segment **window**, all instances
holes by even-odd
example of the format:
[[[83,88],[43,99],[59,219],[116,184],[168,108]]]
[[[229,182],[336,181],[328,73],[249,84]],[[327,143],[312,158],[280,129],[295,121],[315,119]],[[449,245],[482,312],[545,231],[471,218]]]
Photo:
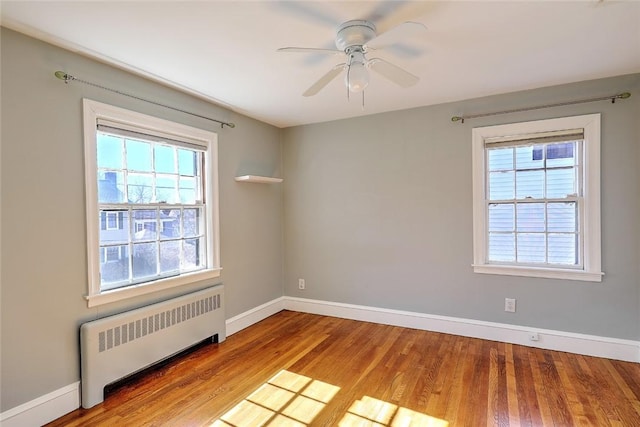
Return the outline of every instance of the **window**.
[[[600,114],[589,115],[494,126],[473,129],[473,176],[474,272],[482,273],[595,281],[601,281],[600,228]]]
[[[219,259],[217,182],[217,137],[214,133],[174,123],[89,100],[84,100],[85,137],[85,172],[86,176],[89,280],[88,299],[90,307],[146,293],[216,277],[220,274]]]

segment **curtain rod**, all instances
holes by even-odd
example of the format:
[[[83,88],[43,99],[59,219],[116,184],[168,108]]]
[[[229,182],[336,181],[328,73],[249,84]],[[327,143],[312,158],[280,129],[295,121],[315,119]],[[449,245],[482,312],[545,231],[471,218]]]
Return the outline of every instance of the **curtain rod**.
[[[451,119],[452,122],[459,122],[463,123],[467,119],[471,119],[496,115],[528,111],[547,108],[563,106],[584,103],[607,100],[611,100],[612,103],[615,103],[616,99],[627,99],[632,95],[628,92],[624,92],[619,94],[594,98],[570,101],[559,103],[542,105],[517,109],[508,110],[486,113],[464,116],[453,116]]]
[[[75,81],[98,88],[132,98],[152,104],[197,117],[218,123],[219,123],[223,129],[225,125],[231,128],[235,128],[235,124],[230,122],[226,122],[193,113],[160,103],[146,99],[110,88],[98,84],[83,80],[62,71],[56,71],[54,74],[58,79],[63,80],[66,85],[71,81]]]

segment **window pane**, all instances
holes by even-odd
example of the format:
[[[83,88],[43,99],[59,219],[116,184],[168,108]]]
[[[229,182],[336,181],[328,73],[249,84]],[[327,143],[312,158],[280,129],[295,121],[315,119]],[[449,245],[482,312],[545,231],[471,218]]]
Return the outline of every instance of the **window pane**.
[[[128,181],[127,190],[129,203],[135,203],[144,204],[151,203],[153,199],[153,176],[149,174],[128,174]]]
[[[155,153],[155,171],[161,173],[176,173],[175,154],[176,156],[175,148],[169,146],[159,145],[155,145],[154,151]]]
[[[566,169],[551,169],[547,170],[547,198],[563,198],[569,195],[576,193],[575,182],[575,168],[570,168]]]
[[[198,239],[187,239],[184,241],[183,270],[191,270],[203,267],[202,266],[202,261],[204,258],[204,241],[203,237]]]
[[[133,241],[150,240],[155,240],[157,237],[157,210],[133,210]]]
[[[197,152],[190,150],[178,149],[179,173],[180,175],[193,176],[197,176],[197,159],[198,157]]]
[[[118,283],[127,282],[129,279],[129,249],[127,245],[121,245],[123,246],[105,247],[100,247],[101,257],[100,271],[103,289],[109,289],[111,285]]]
[[[157,176],[156,181],[156,201],[159,203],[177,203],[177,196],[176,192],[177,184],[177,176],[172,176]]]
[[[129,231],[129,214],[127,210],[113,211],[109,211],[101,210],[99,216],[100,228],[100,245],[110,244],[119,242],[126,243],[128,242]]]
[[[123,161],[123,141],[121,138],[97,132],[97,164],[98,168],[123,169],[122,159]]]
[[[549,203],[547,206],[547,228],[549,232],[577,232],[577,203]]]
[[[518,262],[527,263],[544,263],[546,256],[545,234],[518,233],[517,238],[517,258]]]
[[[141,243],[133,245],[133,279],[136,280],[145,277],[157,275],[157,243]]]
[[[489,233],[489,261],[502,261],[511,262],[515,261],[515,236],[511,233]]]
[[[534,170],[532,171],[518,171],[516,174],[516,199],[533,198],[544,198],[544,170]]]
[[[202,215],[202,209],[184,209],[183,214],[183,233],[184,237],[192,237],[200,235],[200,222]]]
[[[491,204],[489,207],[489,231],[514,231],[515,221],[515,211],[514,204]]]
[[[179,209],[160,209],[160,223],[161,221],[160,238],[162,240],[167,239],[171,239],[181,237],[181,232],[180,227],[181,217]]]
[[[513,163],[513,148],[502,148],[498,149],[490,149],[488,152],[488,171],[507,170],[511,170],[514,168]]]
[[[125,202],[124,195],[124,175],[122,172],[104,171],[98,171],[98,199],[99,203],[121,203]]]
[[[192,204],[196,203],[197,199],[197,195],[196,186],[197,182],[195,177],[180,177],[180,187],[179,191],[180,195],[180,202],[186,204]]]
[[[530,232],[534,231],[545,232],[545,205],[542,203],[521,203],[517,205],[517,231],[526,231]]]
[[[163,274],[173,272],[178,272],[180,268],[180,255],[181,241],[166,241],[164,242],[160,242],[160,272]]]
[[[516,169],[520,170],[524,169],[543,168],[544,166],[544,159],[542,155],[543,150],[541,146],[520,146],[516,148]]]
[[[489,177],[489,200],[510,200],[514,198],[514,171],[508,172],[490,172]]]
[[[548,236],[548,262],[556,264],[577,265],[576,234],[550,234]]]
[[[549,144],[546,146],[547,156],[547,168],[566,166],[573,166],[575,163],[575,142],[566,142],[564,143]]]
[[[151,143],[127,139],[126,142],[126,153],[127,169],[132,170],[149,172],[152,170],[151,159]]]

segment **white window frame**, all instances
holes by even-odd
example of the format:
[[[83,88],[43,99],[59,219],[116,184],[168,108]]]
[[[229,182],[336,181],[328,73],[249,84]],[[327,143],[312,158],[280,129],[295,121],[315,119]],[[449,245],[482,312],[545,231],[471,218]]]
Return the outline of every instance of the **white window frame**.
[[[601,264],[600,169],[600,147],[601,131],[600,124],[601,118],[600,114],[585,115],[474,128],[472,132],[473,217],[473,268],[476,273],[574,280],[601,282],[602,278]],[[542,134],[549,132],[557,132],[583,128],[584,135],[582,155],[582,194],[577,195],[583,199],[579,213],[582,256],[582,265],[581,269],[548,266],[536,267],[521,265],[489,263],[487,259],[488,236],[486,168],[485,140],[509,137],[516,139],[520,135]]]
[[[88,288],[86,297],[89,308],[146,294],[219,277],[221,272],[220,262],[218,180],[217,139],[216,133],[176,123],[87,99],[83,99],[84,142],[85,154],[85,174],[87,229]],[[99,242],[100,230],[97,177],[97,120],[105,120],[128,128],[143,129],[151,134],[175,140],[186,140],[193,144],[197,144],[204,148],[205,164],[204,176],[206,208],[205,226],[206,232],[206,257],[204,269],[111,290],[101,291],[100,280],[100,249]]]

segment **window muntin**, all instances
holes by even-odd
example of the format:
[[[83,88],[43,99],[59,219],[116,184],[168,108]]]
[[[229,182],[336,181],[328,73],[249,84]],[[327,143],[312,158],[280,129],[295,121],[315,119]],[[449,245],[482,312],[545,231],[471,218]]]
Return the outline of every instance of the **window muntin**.
[[[601,281],[600,228],[600,114],[588,115],[484,127],[473,129],[473,215],[474,271],[478,273],[500,274],[595,281]]]
[[[220,276],[219,259],[217,187],[216,134],[88,100],[84,100],[85,128],[85,161],[87,194],[89,283],[88,301],[89,307],[175,286]]]

